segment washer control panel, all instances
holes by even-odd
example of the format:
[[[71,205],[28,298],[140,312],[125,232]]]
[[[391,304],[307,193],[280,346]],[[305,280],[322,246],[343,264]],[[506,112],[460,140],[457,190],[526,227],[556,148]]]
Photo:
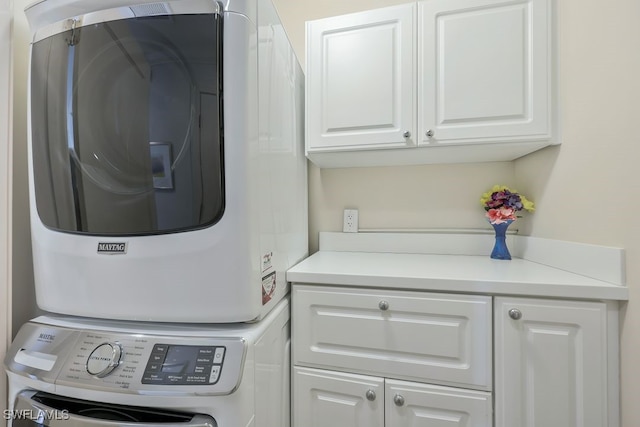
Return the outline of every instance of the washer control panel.
[[[185,329],[173,335],[164,334],[72,329],[27,323],[15,339],[11,354],[7,354],[6,362],[12,372],[49,383],[93,389],[135,393],[160,392],[164,394],[173,391],[181,395],[219,395],[230,394],[239,386],[244,367],[247,343],[244,338],[232,336],[211,336],[215,331]]]
[[[226,346],[207,346],[162,344],[155,344],[146,366],[142,380],[142,384],[183,385],[210,384],[216,384],[220,377],[226,350]]]

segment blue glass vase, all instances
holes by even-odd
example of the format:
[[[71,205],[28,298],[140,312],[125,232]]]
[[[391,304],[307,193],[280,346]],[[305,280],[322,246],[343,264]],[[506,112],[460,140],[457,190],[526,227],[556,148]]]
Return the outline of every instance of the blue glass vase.
[[[493,249],[490,256],[493,259],[507,260],[511,260],[511,256],[509,252],[508,248],[506,244],[506,232],[509,226],[514,220],[508,220],[499,224],[492,224],[495,232],[495,241]]]

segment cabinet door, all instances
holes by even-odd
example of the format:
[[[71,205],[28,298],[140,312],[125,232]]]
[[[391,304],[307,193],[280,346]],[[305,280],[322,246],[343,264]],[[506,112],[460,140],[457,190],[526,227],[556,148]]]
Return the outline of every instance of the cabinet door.
[[[411,136],[405,136],[405,132],[414,133],[415,97],[414,85],[415,25],[415,3],[307,22],[306,111],[307,148],[309,152],[326,150],[333,151],[367,148],[402,147],[413,144]]]
[[[419,71],[419,144],[517,141],[548,139],[550,122],[550,95],[549,0],[432,0],[419,3],[420,48]]]
[[[551,426],[574,427],[601,427],[607,425],[607,369],[606,308],[605,303],[543,300],[516,298],[495,298],[495,377],[496,427],[547,427]]]
[[[372,377],[305,368],[294,367],[292,396],[293,418],[292,427],[384,427],[384,382],[382,378]]]
[[[386,425],[396,427],[492,427],[492,406],[491,393],[422,384],[391,380],[386,380],[385,391],[385,403]]]
[[[474,295],[460,295],[419,292],[294,285],[292,311],[292,344],[294,364],[329,369],[336,368],[362,374],[370,374],[414,381],[427,382],[485,390],[491,390],[492,380],[491,332],[492,328],[492,301],[490,297]]]

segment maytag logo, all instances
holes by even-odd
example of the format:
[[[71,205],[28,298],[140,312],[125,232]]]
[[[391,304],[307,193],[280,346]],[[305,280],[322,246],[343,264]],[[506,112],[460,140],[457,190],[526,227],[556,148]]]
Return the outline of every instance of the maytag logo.
[[[98,242],[97,254],[126,254],[127,250],[127,242],[112,242],[108,243],[104,242]]]
[[[55,335],[54,334],[40,333],[38,339],[39,340],[44,341],[51,342],[55,339]]]

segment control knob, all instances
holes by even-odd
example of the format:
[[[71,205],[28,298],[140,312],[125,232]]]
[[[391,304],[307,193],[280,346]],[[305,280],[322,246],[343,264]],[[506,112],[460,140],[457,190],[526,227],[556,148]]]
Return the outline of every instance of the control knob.
[[[89,356],[86,363],[86,369],[88,373],[98,378],[104,377],[111,373],[120,363],[122,355],[122,348],[120,344],[116,342],[105,342],[96,347]]]

